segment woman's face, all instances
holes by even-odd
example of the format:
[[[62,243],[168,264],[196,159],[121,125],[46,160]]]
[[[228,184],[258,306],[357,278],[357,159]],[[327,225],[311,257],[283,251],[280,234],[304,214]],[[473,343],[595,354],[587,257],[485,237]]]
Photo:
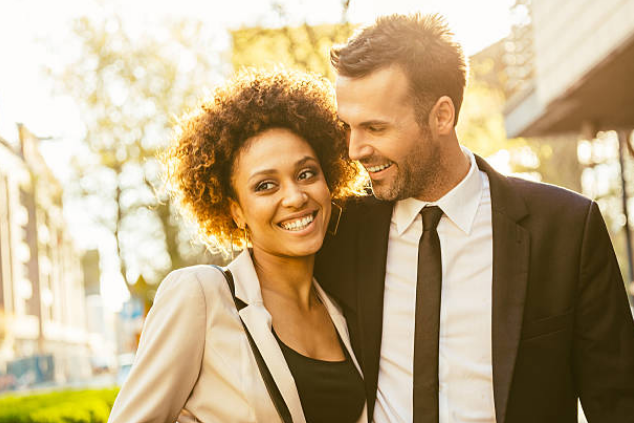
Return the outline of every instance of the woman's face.
[[[233,170],[233,186],[237,196],[237,202],[233,202],[231,207],[233,217],[239,227],[248,227],[253,248],[278,256],[294,257],[311,255],[317,252],[322,245],[329,221],[331,209],[330,193],[317,156],[306,140],[286,129],[274,128],[265,131],[248,140],[244,147],[237,157]]]

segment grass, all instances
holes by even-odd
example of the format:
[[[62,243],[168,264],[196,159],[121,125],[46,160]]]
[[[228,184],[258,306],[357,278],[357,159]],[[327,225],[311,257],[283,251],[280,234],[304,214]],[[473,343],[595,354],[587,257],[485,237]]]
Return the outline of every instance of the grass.
[[[70,390],[46,393],[27,396],[9,396],[0,398],[0,423],[106,423],[111,409],[119,389],[114,387],[109,389],[77,390]]]

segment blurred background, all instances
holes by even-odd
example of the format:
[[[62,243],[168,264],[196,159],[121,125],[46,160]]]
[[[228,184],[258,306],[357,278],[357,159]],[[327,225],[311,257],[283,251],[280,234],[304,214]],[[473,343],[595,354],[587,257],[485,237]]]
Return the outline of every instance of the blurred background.
[[[225,263],[225,258],[210,253],[197,241],[191,225],[180,217],[163,190],[157,156],[170,140],[172,123],[241,66],[273,66],[279,63],[333,77],[327,52],[334,43],[344,42],[356,28],[384,14],[418,12],[444,14],[470,59],[470,76],[458,130],[461,143],[490,161],[501,172],[566,187],[597,200],[607,222],[629,294],[634,294],[631,236],[634,226],[627,212],[634,209],[634,0],[558,0],[482,0],[477,2],[453,0],[283,0],[181,1],[119,0],[0,0],[0,393],[27,396],[46,389],[106,387],[122,383],[129,369],[144,319],[160,281],[170,270],[197,263]]]

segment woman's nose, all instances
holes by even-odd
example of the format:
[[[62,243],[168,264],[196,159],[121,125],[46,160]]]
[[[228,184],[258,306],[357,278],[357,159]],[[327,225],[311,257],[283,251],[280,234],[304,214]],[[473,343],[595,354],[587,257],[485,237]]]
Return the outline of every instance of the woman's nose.
[[[308,199],[308,196],[301,186],[297,184],[289,184],[284,191],[284,197],[282,203],[283,206],[293,208],[300,208],[305,205]]]

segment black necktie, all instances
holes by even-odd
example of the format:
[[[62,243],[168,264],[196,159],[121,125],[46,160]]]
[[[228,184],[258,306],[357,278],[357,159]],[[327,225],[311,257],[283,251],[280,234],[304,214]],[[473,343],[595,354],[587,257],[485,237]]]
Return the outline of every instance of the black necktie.
[[[413,401],[414,406],[413,415],[413,423],[439,423],[438,366],[440,314],[442,275],[440,242],[437,231],[437,226],[443,214],[442,210],[435,206],[422,208],[423,232],[419,242],[416,299],[414,358],[413,368],[414,372]]]

